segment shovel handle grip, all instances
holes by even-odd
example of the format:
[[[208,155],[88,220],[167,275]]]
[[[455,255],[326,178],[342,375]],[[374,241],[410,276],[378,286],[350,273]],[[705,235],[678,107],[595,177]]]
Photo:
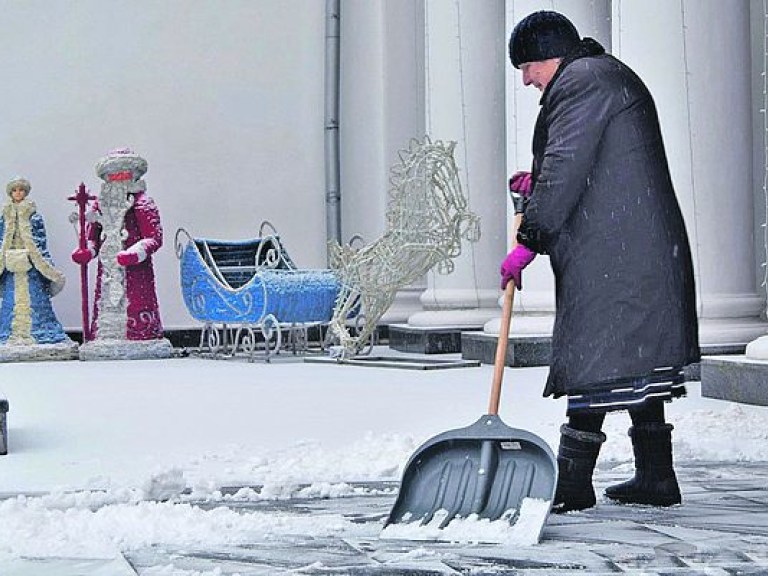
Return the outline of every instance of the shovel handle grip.
[[[495,354],[493,377],[488,412],[489,415],[498,415],[502,384],[512,316],[512,312],[514,301],[515,287],[514,282],[510,280],[506,286],[503,298],[502,312],[496,351]],[[516,243],[517,232],[522,220],[522,214],[515,214],[513,222],[513,248]]]

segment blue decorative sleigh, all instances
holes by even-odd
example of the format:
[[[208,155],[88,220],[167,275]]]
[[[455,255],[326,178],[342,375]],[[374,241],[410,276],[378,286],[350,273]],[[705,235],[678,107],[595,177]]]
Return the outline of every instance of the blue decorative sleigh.
[[[181,289],[185,304],[192,317],[203,323],[200,340],[200,351],[229,356],[244,352],[252,361],[257,351],[263,349],[267,361],[285,346],[290,346],[294,353],[307,350],[308,329],[313,326],[323,327],[331,320],[341,284],[336,274],[330,269],[298,269],[288,254],[273,226],[266,221],[261,224],[258,238],[233,241],[192,237],[183,227],[177,230],[175,241],[176,254],[180,262]],[[283,342],[284,331],[287,335],[287,342]]]

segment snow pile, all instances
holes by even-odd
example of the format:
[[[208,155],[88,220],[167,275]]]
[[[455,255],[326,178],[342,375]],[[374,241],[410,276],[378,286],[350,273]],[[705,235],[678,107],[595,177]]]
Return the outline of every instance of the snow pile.
[[[711,401],[713,408],[686,409],[701,403],[682,399],[667,406],[668,421],[674,425],[672,436],[675,462],[694,461],[745,462],[768,462],[768,408],[727,402]],[[619,462],[633,462],[632,444],[627,432],[632,423],[626,413],[607,414],[603,430],[608,438],[601,448],[600,461]]]
[[[209,494],[193,493],[189,496],[182,496],[181,501],[194,502],[202,500],[211,501],[253,502],[262,501],[298,499],[327,499],[384,494],[396,494],[396,489],[388,489],[380,490],[357,486],[353,486],[347,483],[340,483],[334,484],[326,482],[320,482],[305,486],[290,486],[270,484],[260,488],[242,487],[232,494],[224,494],[220,491],[216,490]]]
[[[271,535],[300,534],[318,537],[339,535],[355,529],[355,525],[338,515],[284,515],[255,512],[244,515],[224,507],[207,510],[185,503],[136,501],[116,502],[94,509],[98,497],[75,499],[68,495],[51,495],[43,498],[29,498],[21,496],[0,502],[0,516],[3,528],[0,532],[0,565],[5,554],[9,557],[49,557],[112,558],[117,552],[141,548],[154,545],[193,548],[247,543],[267,538]]]
[[[284,448],[267,450],[255,453],[252,448],[241,446],[230,446],[220,452],[212,452],[190,461],[185,467],[184,475],[193,492],[203,495],[225,486],[263,486],[260,496],[265,497],[270,493],[276,499],[294,496],[299,485],[314,484],[388,480],[399,481],[403,467],[412,453],[416,450],[417,444],[410,436],[390,434],[377,435],[367,432],[359,439],[341,448],[331,448],[318,441],[310,440],[301,441]]]
[[[174,467],[173,468],[152,474],[142,487],[143,499],[148,500],[164,501],[180,495],[186,488],[186,483],[183,472],[180,468]]]
[[[679,461],[688,459],[703,461],[748,462],[768,461],[768,408],[739,404],[727,403],[722,410],[700,410],[681,414],[671,420],[675,426],[673,437],[675,456]]]
[[[477,514],[471,514],[466,518],[456,517],[443,528],[439,528],[449,514],[446,510],[438,510],[428,524],[422,524],[418,521],[387,525],[379,536],[384,539],[396,539],[438,541],[473,543],[497,543],[517,547],[537,544],[551,505],[550,501],[533,498],[524,498],[520,507],[520,513],[515,518],[516,510],[508,510],[499,520],[480,519]]]

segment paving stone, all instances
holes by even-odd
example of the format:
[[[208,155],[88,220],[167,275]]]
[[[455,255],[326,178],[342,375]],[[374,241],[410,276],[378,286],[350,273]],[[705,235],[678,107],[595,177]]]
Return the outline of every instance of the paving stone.
[[[27,572],[3,568],[3,576],[55,574],[59,576],[145,574],[173,574],[171,566],[181,574],[214,572],[223,576],[278,576],[296,574],[375,576],[399,576],[470,575],[561,576],[577,574],[596,576],[623,574],[650,576],[707,575],[767,575],[768,567],[768,463],[727,464],[732,479],[721,479],[724,464],[699,462],[677,466],[684,504],[667,508],[619,505],[601,498],[594,509],[549,517],[538,546],[514,547],[491,544],[383,540],[378,537],[384,520],[395,500],[394,483],[368,483],[364,486],[377,489],[376,494],[343,498],[244,502],[227,500],[197,504],[205,508],[227,507],[241,513],[321,515],[343,516],[359,525],[353,536],[317,537],[302,535],[271,535],[263,541],[198,549],[175,549],[152,547],[130,551],[113,562],[123,570],[83,572],[72,572],[73,559],[60,559],[60,570],[44,571],[54,565],[52,560],[25,565]],[[595,481],[597,491],[618,480],[617,474],[597,469]],[[233,495],[237,486],[222,491]]]

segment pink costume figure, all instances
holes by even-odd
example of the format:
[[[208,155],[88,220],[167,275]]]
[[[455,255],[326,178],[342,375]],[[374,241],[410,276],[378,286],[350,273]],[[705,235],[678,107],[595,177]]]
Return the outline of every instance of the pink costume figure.
[[[78,264],[87,263],[90,259],[99,256],[91,333],[94,341],[111,340],[149,341],[164,338],[156,292],[152,255],[161,247],[163,235],[159,212],[153,200],[147,195],[145,182],[141,179],[147,170],[147,161],[129,149],[113,150],[96,164],[96,173],[104,181],[99,195],[88,214],[88,248],[73,251],[72,258]]]

